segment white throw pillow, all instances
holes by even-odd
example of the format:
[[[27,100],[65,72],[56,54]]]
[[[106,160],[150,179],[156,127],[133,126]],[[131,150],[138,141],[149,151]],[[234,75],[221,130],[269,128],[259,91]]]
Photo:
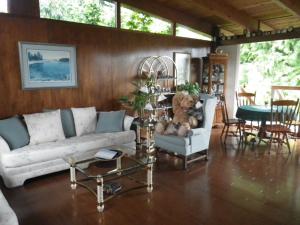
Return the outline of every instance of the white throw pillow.
[[[78,136],[82,136],[82,135],[91,133],[95,132],[97,121],[97,117],[96,108],[94,107],[89,107],[85,108],[71,108],[73,114],[75,126],[76,134]]]
[[[26,123],[30,138],[30,145],[38,144],[40,143],[56,141],[65,139],[63,128],[62,126],[60,110],[57,110],[49,112],[32,114],[28,115],[23,115]]]
[[[124,119],[124,123],[123,126],[125,131],[129,131],[132,123],[134,119],[134,117],[126,115],[125,115]]]

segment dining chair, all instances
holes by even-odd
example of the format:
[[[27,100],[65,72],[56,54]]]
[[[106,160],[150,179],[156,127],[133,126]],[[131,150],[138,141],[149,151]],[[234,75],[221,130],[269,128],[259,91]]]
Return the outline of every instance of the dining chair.
[[[262,128],[265,132],[270,134],[269,139],[268,146],[269,144],[269,154],[271,149],[272,145],[273,142],[277,142],[278,146],[284,144],[286,144],[290,153],[291,153],[289,141],[289,135],[291,132],[291,125],[295,118],[297,108],[299,104],[299,98],[297,101],[293,100],[275,100],[271,99],[271,104],[270,123],[263,126]],[[260,142],[262,138],[261,136],[259,142]]]
[[[294,118],[291,124],[291,132],[290,134],[291,138],[297,140],[295,139],[300,139],[300,102],[299,102],[297,110],[296,110]]]
[[[222,111],[222,115],[224,126],[222,130],[220,138],[222,143],[226,144],[226,140],[229,134],[230,132],[231,134],[231,136],[239,137],[241,143],[242,139],[242,126],[246,123],[242,120],[237,118],[229,118],[227,109],[226,100],[224,95],[221,95],[220,98],[220,102]],[[236,129],[235,131],[231,131],[230,128],[232,127],[236,127]],[[223,139],[224,131],[225,133],[224,141]],[[238,132],[238,136],[237,134]]]
[[[236,92],[236,96],[237,106],[238,107],[246,105],[255,105],[256,96],[256,92],[253,93],[249,92]],[[253,132],[256,131],[258,132],[259,128],[259,122],[257,122],[253,123],[253,121],[249,121],[248,124],[246,121],[243,128],[244,132],[245,139],[247,140],[248,135],[255,136],[257,135]]]
[[[245,105],[253,105],[255,104],[256,96],[256,92],[252,93],[248,92],[236,92],[236,96],[237,104],[238,107]]]

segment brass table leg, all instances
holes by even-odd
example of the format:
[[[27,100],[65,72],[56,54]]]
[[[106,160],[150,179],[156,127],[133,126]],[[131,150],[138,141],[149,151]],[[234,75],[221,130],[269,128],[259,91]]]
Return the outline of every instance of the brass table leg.
[[[152,192],[153,188],[153,160],[151,163],[147,165],[147,190],[148,192]],[[154,156],[149,156],[152,157]],[[152,158],[151,159],[152,161]]]
[[[73,190],[76,189],[77,186],[76,181],[76,170],[74,166],[72,164],[70,167],[70,177],[71,187]]]
[[[97,209],[99,212],[103,212],[104,208],[104,196],[103,192],[104,187],[103,178],[100,176],[98,176],[97,179]]]

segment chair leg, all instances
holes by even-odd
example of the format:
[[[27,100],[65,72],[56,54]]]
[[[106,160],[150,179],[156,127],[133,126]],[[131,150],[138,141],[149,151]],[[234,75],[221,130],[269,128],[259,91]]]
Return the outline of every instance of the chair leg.
[[[224,141],[224,144],[226,144],[226,140],[228,135],[229,129],[229,125],[227,125],[226,130]]]
[[[248,135],[245,130],[245,125],[247,124],[243,124],[242,126],[243,130],[243,141],[246,147]]]
[[[187,156],[184,156],[183,159],[183,169],[186,170],[187,168],[188,163],[187,162]]]
[[[289,151],[289,155],[291,153],[290,146],[288,138],[287,133],[285,133],[283,138],[283,140],[285,136],[286,139],[286,143]]]
[[[259,131],[258,130],[258,134],[259,140],[257,145],[259,146],[263,138],[262,134],[263,136],[263,133]]]
[[[225,130],[226,124],[224,124],[221,134],[220,139],[222,144],[223,140],[223,135]]]
[[[268,153],[270,154],[271,149],[273,140],[273,134],[272,132],[270,137],[269,144],[269,148]]]
[[[281,135],[282,134],[278,133],[277,138],[277,142],[278,142],[277,144],[278,148],[277,146],[278,150],[281,144],[281,138],[280,140]],[[283,141],[285,137],[286,136],[283,136]],[[282,147],[282,146],[281,145],[281,147]]]
[[[238,123],[239,137],[239,143],[242,143],[243,145],[243,140],[241,128],[241,124],[239,123]]]

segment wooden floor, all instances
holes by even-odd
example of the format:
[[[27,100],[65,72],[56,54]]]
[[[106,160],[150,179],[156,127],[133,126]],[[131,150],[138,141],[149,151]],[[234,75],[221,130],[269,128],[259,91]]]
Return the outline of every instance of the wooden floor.
[[[214,129],[211,141],[211,150],[208,162],[196,162],[186,171],[181,170],[181,160],[161,153],[160,162],[155,168],[154,179],[155,184],[153,193],[148,194],[144,189],[137,190],[118,197],[106,203],[104,214],[96,211],[95,197],[82,188],[72,191],[69,184],[69,175],[68,171],[46,176],[26,182],[24,187],[9,190],[5,188],[1,181],[1,188],[18,217],[21,225],[93,225],[97,224],[110,225],[202,225],[300,225],[300,141],[294,148],[292,154],[288,154],[286,148],[279,152],[273,151],[269,155],[264,146],[252,149],[250,145],[245,150],[238,150],[236,142],[228,140],[226,151],[221,146],[219,140],[220,130]]]

